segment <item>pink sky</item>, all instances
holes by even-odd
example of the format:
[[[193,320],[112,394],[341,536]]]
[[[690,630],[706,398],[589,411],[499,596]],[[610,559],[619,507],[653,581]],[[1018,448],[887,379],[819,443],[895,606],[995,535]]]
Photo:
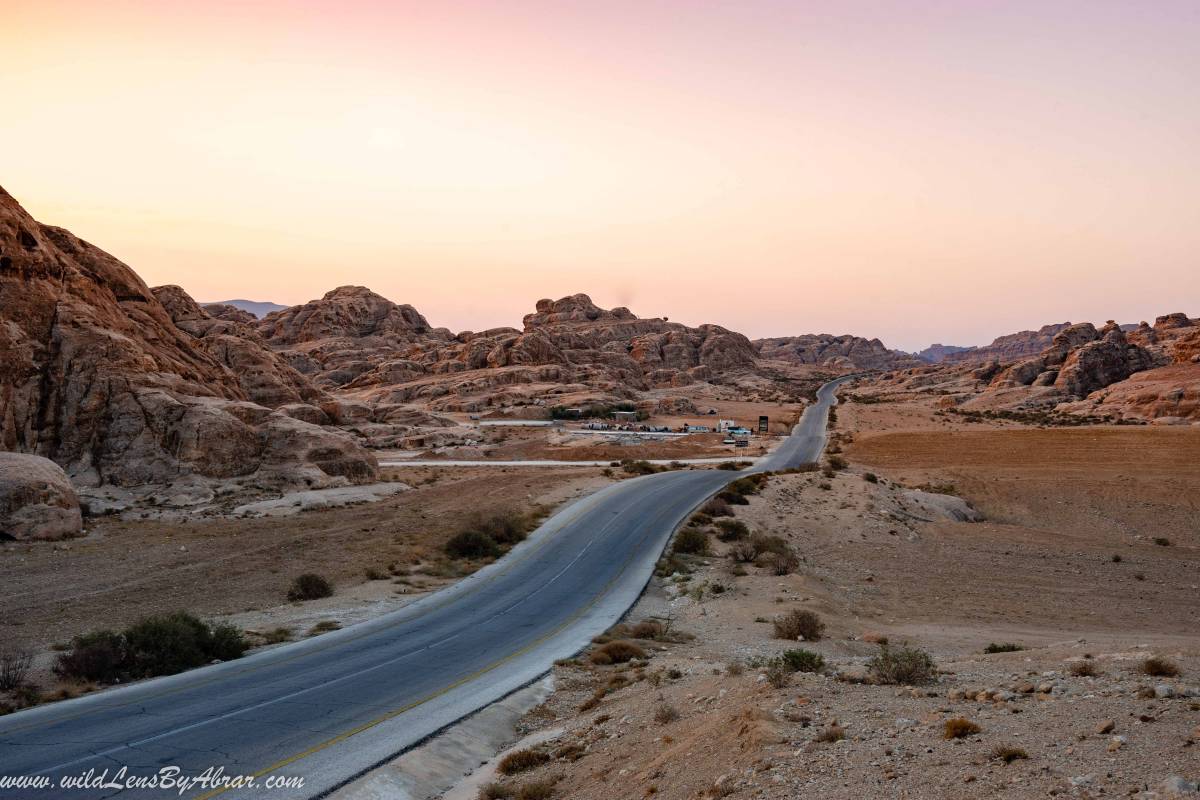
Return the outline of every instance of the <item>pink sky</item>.
[[[1136,321],[1171,311],[1200,312],[1200,2],[1021,2],[632,2],[119,2],[2,0],[3,185],[42,221],[69,228],[132,265],[150,284],[179,283],[201,301],[240,297],[296,304],[345,283],[364,284],[454,330],[518,324],[538,298],[585,291],[599,303],[691,323],[716,322],[754,336],[825,332],[880,336],[888,345],[912,350],[932,342],[980,343],[1010,331],[1068,319]]]

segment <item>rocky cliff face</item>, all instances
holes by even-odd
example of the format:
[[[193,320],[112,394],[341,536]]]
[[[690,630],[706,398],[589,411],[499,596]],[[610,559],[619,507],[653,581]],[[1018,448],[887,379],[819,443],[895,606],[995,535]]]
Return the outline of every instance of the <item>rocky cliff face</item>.
[[[756,340],[755,344],[761,357],[794,363],[821,366],[835,369],[886,370],[917,366],[924,363],[916,357],[899,351],[887,349],[879,339],[870,339],[849,335],[810,334],[791,337],[784,337]]]
[[[82,485],[164,483],[189,475],[218,478],[255,476],[277,482],[319,483],[372,478],[378,469],[373,458],[344,434],[295,421],[267,406],[290,400],[316,397],[316,389],[281,367],[274,355],[222,325],[238,325],[212,320],[181,292],[163,290],[170,311],[132,270],[108,254],[61,229],[39,224],[9,195],[0,188],[0,444],[7,450],[42,455],[65,467],[73,480]]]

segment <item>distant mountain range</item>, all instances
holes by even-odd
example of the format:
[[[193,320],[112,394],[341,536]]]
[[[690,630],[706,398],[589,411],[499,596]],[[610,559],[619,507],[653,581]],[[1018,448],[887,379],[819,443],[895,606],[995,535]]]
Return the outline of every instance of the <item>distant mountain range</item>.
[[[234,299],[230,300],[214,301],[207,303],[201,303],[200,306],[215,305],[227,305],[248,312],[260,320],[269,314],[289,308],[288,306],[262,301],[253,301],[242,299]]]

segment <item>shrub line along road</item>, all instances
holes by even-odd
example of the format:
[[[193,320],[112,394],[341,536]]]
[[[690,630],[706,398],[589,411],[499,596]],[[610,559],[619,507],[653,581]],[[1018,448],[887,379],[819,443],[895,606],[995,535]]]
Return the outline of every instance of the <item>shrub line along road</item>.
[[[194,786],[181,796],[195,798],[316,798],[544,674],[554,660],[572,655],[621,618],[641,594],[670,535],[695,507],[745,472],[776,470],[817,460],[824,445],[827,415],[839,382],[824,385],[789,438],[748,471],[699,470],[667,472],[620,481],[559,511],[507,556],[450,587],[369,622],[232,661],[0,717],[0,776],[35,775],[51,779],[50,790],[0,788],[2,798],[181,797],[179,789],[59,789],[60,777],[107,771],[110,783],[124,767],[124,779],[153,776],[165,767],[178,767],[182,775],[197,776],[209,768],[223,768],[225,776],[257,775],[254,789]],[[304,787],[265,790],[266,780],[280,776],[302,776]]]

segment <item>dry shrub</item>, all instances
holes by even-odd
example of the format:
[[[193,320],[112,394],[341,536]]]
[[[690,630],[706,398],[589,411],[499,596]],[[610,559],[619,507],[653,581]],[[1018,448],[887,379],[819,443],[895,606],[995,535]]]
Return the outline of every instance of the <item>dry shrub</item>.
[[[1090,659],[1085,659],[1071,663],[1070,671],[1073,676],[1080,677],[1094,677],[1100,673],[1096,666],[1094,661]]]
[[[754,563],[758,557],[759,553],[757,547],[751,542],[741,541],[735,543],[730,550],[729,554],[731,559],[737,563]]]
[[[1162,657],[1154,656],[1146,659],[1139,665],[1139,671],[1148,676],[1161,677],[1178,677],[1181,673],[1180,669],[1174,662]]]
[[[736,541],[744,539],[749,536],[749,530],[745,523],[735,519],[721,519],[716,523],[719,530],[717,535],[720,540],[724,542]]]
[[[573,762],[577,761],[586,755],[586,750],[584,746],[577,743],[569,743],[556,749],[553,754],[554,758],[561,760]]]
[[[655,722],[661,725],[665,725],[678,720],[680,716],[679,711],[674,707],[666,703],[660,703],[655,710],[654,717]]]
[[[734,677],[742,675],[744,671],[744,665],[739,661],[734,660],[728,663],[725,670],[727,675]]]
[[[733,511],[728,503],[718,498],[714,498],[707,503],[701,510],[702,513],[706,514],[711,518],[733,516]]]
[[[554,792],[553,783],[549,781],[534,781],[523,784],[517,793],[516,800],[548,800],[553,796]]]
[[[495,782],[490,782],[481,787],[478,797],[481,800],[513,800],[516,795],[516,789],[508,785]]]
[[[955,717],[945,721],[944,725],[943,736],[946,740],[964,738],[978,733],[982,730],[979,725],[971,721],[961,717]]]
[[[894,649],[884,644],[879,653],[868,661],[867,666],[869,674],[875,682],[882,684],[894,684],[917,685],[931,682],[936,675],[936,666],[931,656],[926,652],[917,648],[906,646]]]
[[[793,670],[788,667],[781,658],[772,658],[766,665],[764,673],[768,682],[773,688],[780,689],[787,687],[791,682]]]
[[[633,659],[646,659],[646,653],[640,646],[625,640],[616,640],[605,643],[591,652],[590,659],[593,664],[602,665],[627,662]]]
[[[639,639],[656,639],[663,635],[664,631],[663,625],[659,622],[654,620],[643,620],[632,627],[629,632],[632,637]]]
[[[776,576],[783,576],[793,573],[799,566],[800,562],[798,557],[793,553],[789,552],[784,554],[778,553],[770,553],[765,556],[764,563],[771,571]]]
[[[504,775],[511,775],[530,770],[548,762],[551,758],[547,753],[533,749],[525,749],[512,752],[504,757],[497,766],[497,770]]]
[[[832,724],[817,735],[815,741],[823,743],[835,743],[844,739],[846,735],[845,729],[836,724]]]
[[[794,641],[802,638],[807,641],[819,641],[825,631],[825,625],[818,615],[813,612],[805,610],[795,610],[775,618],[773,622],[774,630],[774,638]]]
[[[16,650],[0,653],[0,691],[9,691],[14,690],[24,685],[33,659],[32,652],[25,650]]]
[[[313,573],[304,573],[295,578],[287,595],[287,599],[292,602],[318,599],[331,596],[334,592],[331,583],[323,576]]]
[[[1028,754],[1024,749],[1011,745],[999,745],[990,752],[989,759],[1001,761],[1007,764],[1020,760],[1028,759]]]

